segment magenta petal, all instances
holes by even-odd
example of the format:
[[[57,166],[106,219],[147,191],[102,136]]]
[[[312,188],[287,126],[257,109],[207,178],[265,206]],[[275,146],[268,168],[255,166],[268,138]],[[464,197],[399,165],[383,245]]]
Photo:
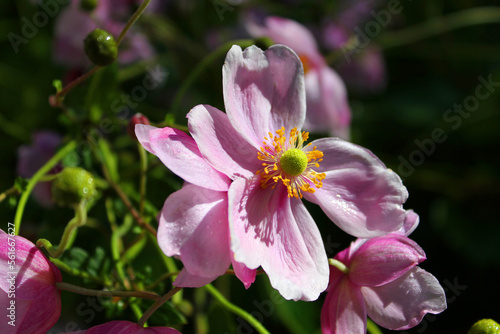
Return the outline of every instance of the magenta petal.
[[[206,160],[216,169],[233,179],[238,176],[249,177],[253,176],[257,170],[261,169],[261,162],[257,157],[258,150],[250,143],[249,144],[231,124],[226,114],[216,108],[206,105],[198,105],[191,110],[188,114],[189,126],[190,132]]]
[[[156,128],[146,125],[136,125],[136,134],[139,141],[146,149],[157,156],[162,162],[166,166],[173,172],[186,181],[204,188],[220,191],[227,191],[230,180],[229,178],[213,169],[203,158],[193,138],[182,131],[171,128]],[[147,131],[149,138],[146,134]]]
[[[408,197],[408,193],[399,176],[389,169],[374,155],[368,150],[354,144],[335,138],[324,138],[312,142],[311,148],[315,146],[325,154],[319,168],[314,168],[319,172],[323,172],[327,175],[323,182],[323,187],[312,194],[304,192],[304,197],[320,206],[333,222],[346,232],[356,237],[367,238],[383,235],[401,229],[405,216],[405,211],[402,206]]]
[[[361,286],[378,286],[386,284],[393,281],[418,264],[426,259],[424,251],[413,241],[406,237],[395,234],[392,234],[387,236],[374,238],[367,241],[355,252],[351,259],[349,266],[349,277],[352,282]]]
[[[179,255],[187,271],[191,274],[206,277],[221,276],[228,268],[231,262],[229,239],[227,204],[227,193],[215,191],[188,184],[178,191],[170,195],[166,201],[159,217],[158,242],[160,247],[167,256]]]
[[[362,294],[359,288],[351,284],[348,279],[344,278],[337,281],[333,288],[329,291],[322,310],[321,317],[321,325],[323,334],[366,334],[366,312]]]
[[[256,277],[256,269],[250,269],[243,264],[236,261],[235,261],[233,257],[232,262],[232,264],[234,272],[236,276],[244,285],[247,290],[255,281]]]
[[[54,286],[46,286],[37,291],[38,294],[29,307],[23,320],[22,323],[17,322],[18,324],[18,333],[38,333],[42,334],[46,332],[55,325],[61,314],[61,302],[60,291]]]
[[[427,313],[437,314],[445,310],[447,306],[445,294],[443,289],[435,277],[419,267],[415,267],[396,280],[383,286],[373,288],[365,287],[361,288],[366,304],[368,315],[372,320],[381,326],[389,329],[398,330],[403,330],[416,326]]]
[[[333,135],[347,140],[350,136],[349,131],[351,119],[351,113],[348,101],[346,88],[344,83],[338,74],[332,69],[326,65],[316,69],[311,69],[305,76],[305,85],[307,100],[307,114],[304,129],[313,132],[327,132]]]
[[[287,197],[286,188],[282,186],[275,189],[261,189],[258,177],[249,180],[239,179],[233,181],[229,191],[230,224],[231,232],[231,246],[235,256],[235,260],[244,264],[251,269],[255,269],[260,265],[268,275],[272,286],[278,290],[284,298],[298,300],[314,300],[327,288],[329,271],[326,255],[318,228],[301,202],[295,198],[291,200]]]
[[[223,85],[225,106],[228,117],[232,124],[248,142],[258,149],[269,132],[274,133],[283,126],[287,132],[294,127],[301,128],[305,117],[305,95],[302,65],[298,57],[290,48],[280,45],[273,46],[264,52],[259,48],[252,46],[242,51],[240,47],[235,45],[227,54],[223,70]]]
[[[196,288],[204,286],[210,283],[220,276],[220,275],[209,277],[199,276],[191,274],[184,268],[181,271],[172,285],[179,287],[183,287]]]

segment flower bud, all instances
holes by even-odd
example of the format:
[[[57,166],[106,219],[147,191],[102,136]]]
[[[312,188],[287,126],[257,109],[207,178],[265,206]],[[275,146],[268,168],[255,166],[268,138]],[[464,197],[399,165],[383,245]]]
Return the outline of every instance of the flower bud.
[[[468,332],[468,334],[500,334],[500,325],[495,321],[491,319],[482,319],[477,322],[472,326]]]
[[[73,206],[78,204],[83,200],[90,200],[95,194],[95,184],[93,175],[89,172],[79,167],[68,167],[58,174],[56,179],[52,182],[52,197],[55,202],[62,206]]]
[[[91,12],[92,11],[96,8],[98,4],[98,0],[81,0],[80,3],[80,8],[85,11]]]
[[[101,29],[96,28],[96,29],[89,33],[84,41],[84,45],[85,51],[90,60],[95,64],[101,66],[105,66],[111,64],[117,57],[118,52],[116,43],[112,35],[106,31]]]
[[[150,123],[149,119],[145,116],[139,113],[136,113],[130,120],[127,127],[127,131],[130,137],[131,137],[136,140],[137,140],[137,138],[135,134],[135,126],[138,124],[150,125]]]

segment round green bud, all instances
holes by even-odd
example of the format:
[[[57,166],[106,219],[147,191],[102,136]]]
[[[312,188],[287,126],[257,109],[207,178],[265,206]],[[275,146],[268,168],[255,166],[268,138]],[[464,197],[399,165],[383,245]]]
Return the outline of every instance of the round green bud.
[[[112,35],[106,31],[98,28],[97,28],[88,34],[84,41],[84,45],[85,51],[90,60],[95,64],[101,66],[105,66],[110,64],[117,58],[118,52],[117,46],[115,41]]]
[[[80,0],[80,8],[85,11],[91,12],[92,11],[96,8],[98,4],[98,0]]]
[[[63,171],[58,174],[52,184],[51,191],[52,189],[52,198],[58,205],[71,207],[78,204],[82,201],[91,199],[96,194],[95,185],[95,181],[93,175],[84,169],[77,167],[68,167],[63,169]]]
[[[482,319],[477,322],[472,326],[468,332],[468,334],[500,334],[500,325],[495,321],[491,319]]]
[[[289,149],[281,156],[280,161],[280,165],[283,171],[289,175],[294,176],[300,175],[307,168],[308,160],[307,156],[302,150],[298,149]]]

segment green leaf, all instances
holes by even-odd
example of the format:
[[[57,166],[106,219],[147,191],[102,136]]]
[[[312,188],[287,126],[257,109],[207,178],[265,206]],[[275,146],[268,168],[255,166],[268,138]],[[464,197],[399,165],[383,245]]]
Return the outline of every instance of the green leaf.
[[[57,92],[60,92],[63,88],[62,81],[58,79],[54,79],[52,83],[53,87],[55,87]]]
[[[91,80],[90,85],[85,98],[85,108],[89,113],[90,120],[94,123],[100,122],[103,118],[103,114],[110,109],[113,101],[118,96],[116,92],[118,88],[118,81],[117,76],[118,74],[116,62],[111,65],[103,68],[102,68],[95,73]]]
[[[96,247],[94,254],[88,259],[87,270],[90,274],[94,276],[98,276],[99,270],[102,264],[106,254],[104,249],[101,247]]]
[[[109,172],[110,176],[113,181],[118,182],[119,177],[118,168],[118,161],[116,155],[112,152],[110,147],[107,141],[101,138],[98,142],[98,153],[100,161],[104,164]]]
[[[89,256],[88,252],[81,248],[76,247],[72,247],[70,250],[63,255],[64,259],[64,262],[70,266],[76,269],[80,269],[86,261],[87,260]]]

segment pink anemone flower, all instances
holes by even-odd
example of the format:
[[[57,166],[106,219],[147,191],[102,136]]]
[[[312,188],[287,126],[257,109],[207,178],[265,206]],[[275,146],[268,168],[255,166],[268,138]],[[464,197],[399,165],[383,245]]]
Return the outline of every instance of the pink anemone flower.
[[[426,259],[424,251],[413,241],[406,236],[413,231],[418,223],[418,216],[412,211],[408,211],[402,229],[389,235],[368,239],[358,239],[348,248],[335,256],[330,273],[329,290],[321,312],[322,334],[366,334],[367,315],[380,326],[394,330],[405,330],[418,325],[427,313],[438,314],[447,308],[444,290],[433,275],[416,266]]]
[[[291,49],[282,45],[274,45],[264,52],[253,45],[243,52],[239,46],[233,46],[227,55],[223,69],[223,85],[226,113],[207,105],[197,105],[188,114],[188,123],[193,142],[183,133],[172,129],[147,131],[147,126],[136,125],[136,135],[146,149],[151,148],[172,171],[190,183],[205,188],[204,196],[216,196],[217,192],[227,193],[230,247],[235,261],[251,269],[262,267],[269,277],[272,286],[288,299],[315,300],[328,285],[328,262],[319,230],[301,200],[302,196],[319,205],[328,216],[346,232],[359,237],[371,237],[383,235],[399,229],[403,224],[405,212],[402,207],[408,194],[399,177],[368,150],[337,138],[325,138],[306,144],[308,133],[300,131],[304,122],[306,108],[303,70],[301,61]],[[175,215],[199,214],[200,218],[223,220],[206,214],[210,206],[205,204],[176,210]],[[204,238],[215,239],[217,234],[215,224],[213,229],[203,231]],[[185,149],[196,150],[196,154],[184,155]],[[190,246],[194,253],[198,248],[198,242]],[[199,262],[207,256],[198,251]],[[187,228],[183,233],[189,233],[193,229]],[[163,215],[174,215],[164,210]],[[188,196],[196,197],[193,190]],[[209,169],[203,159],[214,169]],[[165,241],[159,236],[160,245]]]
[[[111,321],[91,328],[86,330],[73,332],[67,334],[106,334],[110,333],[115,334],[182,334],[175,329],[168,327],[143,327],[134,322],[126,321]]]
[[[61,303],[60,292],[54,285],[62,280],[61,274],[58,268],[53,265],[32,242],[20,236],[11,236],[0,229],[0,271],[2,275],[0,282],[0,306],[7,315],[0,323],[0,333],[25,333],[40,334],[47,333],[52,326],[57,322],[61,312]]]
[[[183,132],[172,128],[158,128],[148,125],[137,124],[136,129],[136,136],[145,149],[156,156],[173,172],[188,182],[182,188],[170,195],[166,200],[162,210],[158,216],[159,225],[157,238],[160,247],[167,256],[178,256],[185,266],[174,283],[175,286],[186,287],[197,287],[204,286],[225,273],[231,264],[236,275],[244,284],[247,289],[255,280],[256,272],[235,261],[230,248],[227,193],[231,180],[225,175],[215,170],[203,159],[194,139]]]
[[[270,16],[265,18],[263,24],[258,24],[256,20],[246,19],[247,30],[255,37],[267,36],[276,43],[286,45],[296,52],[303,64],[305,76],[305,87],[307,99],[307,114],[303,128],[312,132],[326,132],[344,139],[348,140],[350,136],[350,130],[351,114],[345,85],[341,78],[333,69],[329,67],[324,58],[319,51],[316,41],[312,34],[307,28],[295,21],[280,17]]]

